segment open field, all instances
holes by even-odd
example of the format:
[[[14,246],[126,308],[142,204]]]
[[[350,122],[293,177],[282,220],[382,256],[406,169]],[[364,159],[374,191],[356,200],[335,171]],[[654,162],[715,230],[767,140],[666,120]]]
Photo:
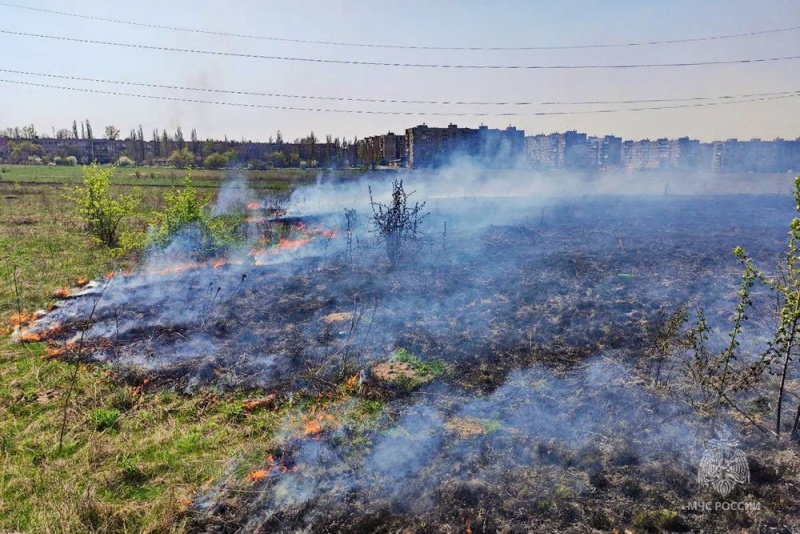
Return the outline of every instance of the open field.
[[[136,532],[181,530],[192,493],[231,469],[246,459],[260,459],[284,413],[300,419],[306,401],[274,411],[243,409],[246,393],[219,395],[211,391],[191,397],[119,385],[113,372],[101,366],[80,366],[67,413],[67,432],[60,453],[57,448],[64,400],[74,367],[62,361],[46,359],[44,344],[21,345],[9,342],[8,318],[19,310],[36,310],[53,301],[53,290],[74,284],[81,277],[97,278],[112,270],[134,267],[135,258],[115,258],[91,241],[63,198],[64,187],[34,183],[38,181],[78,182],[80,168],[68,175],[57,173],[64,168],[45,168],[54,174],[37,174],[43,167],[12,167],[0,183],[0,313],[3,331],[0,343],[0,442],[3,455],[0,485],[0,530],[27,532]],[[142,218],[160,206],[163,187],[143,188]],[[348,411],[353,418],[369,417],[375,407],[354,407]],[[95,420],[105,413],[119,413],[119,419],[106,428]],[[210,182],[220,177],[209,172],[204,176]],[[20,183],[5,180],[14,175]]]
[[[407,267],[389,270],[384,248],[373,243],[364,205],[351,233],[345,230],[341,205],[325,206],[311,191],[302,205],[316,214],[251,224],[248,243],[213,261],[195,262],[190,255],[155,258],[134,273],[103,279],[104,272],[137,266],[136,258],[115,259],[88,239],[61,196],[61,186],[0,182],[0,252],[2,321],[17,310],[59,305],[39,324],[47,341],[18,344],[3,336],[0,348],[1,529],[28,532],[291,532],[304,528],[314,532],[552,532],[793,530],[800,498],[786,488],[799,485],[797,445],[767,439],[740,417],[697,412],[687,402],[691,386],[682,379],[683,360],[664,349],[666,320],[684,305],[705,307],[709,323],[724,328],[734,303],[739,269],[729,250],[741,244],[763,265],[783,249],[793,204],[788,196],[588,198],[530,203],[524,199],[439,198],[429,203],[428,238]],[[719,498],[694,482],[702,443],[719,423],[734,428],[750,461],[751,483],[730,498],[761,503],[757,512],[705,513],[684,509],[688,502]],[[56,300],[50,293],[84,276],[101,281],[82,295]],[[141,224],[160,204],[163,187],[148,187],[134,223]],[[750,399],[758,417],[766,417],[767,400]],[[58,444],[72,373],[63,445]],[[341,196],[366,195],[361,184]],[[755,325],[767,324],[767,317],[753,311]]]
[[[277,169],[261,171],[191,169],[192,179],[196,187],[216,188],[226,179],[237,174],[247,175],[251,188],[286,192],[297,186],[313,184],[319,176],[323,177],[331,175],[332,171],[324,169]],[[82,179],[82,166],[50,166],[0,165],[0,183],[6,182],[52,184],[79,184]],[[129,168],[118,168],[115,174],[114,184],[148,187],[148,186],[180,186],[188,171],[180,169],[164,167],[131,167]],[[354,170],[336,170],[336,175],[340,180],[362,175],[364,171]]]

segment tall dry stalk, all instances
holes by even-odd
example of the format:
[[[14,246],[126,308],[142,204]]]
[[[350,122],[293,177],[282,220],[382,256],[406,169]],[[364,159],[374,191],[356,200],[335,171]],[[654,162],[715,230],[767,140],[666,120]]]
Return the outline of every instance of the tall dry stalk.
[[[79,365],[85,345],[85,335],[90,325],[98,304],[102,298],[106,290],[112,281],[113,277],[107,280],[100,293],[94,302],[87,320],[86,327],[82,328],[77,349],[73,363],[73,368],[70,377],[68,389],[62,407],[62,419],[60,427],[58,446],[57,450],[60,455],[63,445],[63,440],[66,429],[68,409],[69,402],[76,385]]]

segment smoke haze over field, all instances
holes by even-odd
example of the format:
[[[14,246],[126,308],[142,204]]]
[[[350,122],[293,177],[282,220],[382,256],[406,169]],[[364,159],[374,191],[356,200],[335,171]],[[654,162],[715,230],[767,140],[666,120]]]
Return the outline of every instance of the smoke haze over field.
[[[280,200],[258,196],[238,174],[219,192],[215,214],[246,205],[248,243],[230,248],[222,258],[197,256],[200,239],[196,228],[177,235],[167,249],[151,255],[139,273],[120,275],[62,303],[30,330],[56,332],[51,339],[76,342],[102,288],[86,337],[89,358],[112,365],[126,378],[193,392],[201,388],[257,388],[290,405],[294,398],[347,379],[352,397],[313,412],[313,430],[299,431],[286,418],[255,487],[240,493],[234,480],[197,497],[196,510],[206,532],[389,531],[405,526],[423,532],[431,524],[460,528],[468,521],[483,521],[483,530],[604,523],[590,514],[603,494],[624,510],[641,503],[670,508],[701,491],[693,481],[703,443],[724,427],[739,435],[738,425],[722,416],[704,419],[668,386],[682,384],[685,362],[681,353],[658,356],[655,342],[669,317],[683,306],[704,308],[708,323],[719,330],[710,345],[724,341],[741,271],[730,251],[740,244],[763,266],[784,251],[786,227],[795,211],[788,176],[710,182],[701,176],[661,175],[556,176],[455,166],[436,173],[373,174],[352,182],[325,181],[296,190],[283,204],[288,212],[270,211]],[[369,188],[376,202],[388,202],[394,177],[402,177],[411,202],[425,202],[422,238],[393,270],[372,229]],[[385,403],[371,428],[343,415],[376,398]],[[741,350],[752,351],[770,324],[754,309]],[[756,291],[756,304],[769,301]]]

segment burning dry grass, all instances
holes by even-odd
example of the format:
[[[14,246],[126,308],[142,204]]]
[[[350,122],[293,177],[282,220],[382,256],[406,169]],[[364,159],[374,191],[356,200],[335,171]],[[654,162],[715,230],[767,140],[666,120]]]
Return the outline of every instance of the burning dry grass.
[[[20,342],[27,343],[31,343],[45,341],[54,337],[61,333],[63,330],[63,325],[56,323],[44,329],[40,329],[34,332],[21,330],[17,338]]]
[[[430,402],[394,406],[395,416],[368,431],[365,450],[348,428],[353,424],[345,419],[337,431],[326,426],[335,407],[330,405],[306,421],[305,439],[289,438],[256,470],[258,492],[239,491],[234,484],[217,502],[226,504],[196,516],[194,527],[204,532],[246,532],[256,529],[289,533],[304,526],[311,532],[394,532],[400,527],[406,532],[461,531],[466,523],[477,532],[585,532],[587,528],[603,531],[687,531],[791,525],[784,508],[800,505],[800,496],[785,495],[776,501],[777,480],[789,481],[800,464],[800,455],[794,447],[758,451],[748,448],[761,441],[757,435],[745,434],[754,480],[732,498],[763,503],[759,512],[703,515],[682,510],[691,499],[714,500],[714,495],[696,488],[693,462],[701,444],[692,435],[707,431],[707,424],[692,418],[691,411],[628,381],[624,373],[600,363],[575,375],[558,378],[547,371],[522,373],[493,395],[476,398],[438,391],[438,397],[449,400],[442,409]],[[584,392],[583,397],[567,397],[576,389]],[[676,408],[687,416],[675,419]],[[349,440],[336,439],[341,435],[351,435]]]
[[[260,224],[259,230],[263,235],[257,239],[258,246],[252,247],[248,254],[253,260],[256,265],[266,265],[271,256],[295,252],[316,241],[333,239],[337,235],[335,231],[319,227],[311,227],[301,223],[285,223],[271,219],[265,219],[251,222]]]
[[[416,265],[389,277],[377,269],[355,269],[340,263],[295,259],[289,268],[248,269],[246,285],[235,265],[187,269],[153,281],[136,275],[113,280],[123,289],[100,308],[92,326],[71,317],[57,337],[65,341],[87,326],[92,337],[112,340],[113,346],[91,345],[91,357],[135,374],[134,388],[152,376],[147,389],[116,388],[82,368],[81,398],[92,401],[69,412],[73,443],[68,462],[26,444],[12,454],[38,453],[37,460],[13,465],[26,480],[36,478],[31,466],[40,465],[50,473],[78,461],[80,474],[57,497],[74,504],[87,493],[86,506],[70,517],[72,529],[152,527],[152,510],[164,511],[175,526],[191,517],[194,530],[350,532],[507,531],[583,531],[666,524],[655,514],[664,509],[697,528],[778,526],[791,520],[779,507],[796,508],[796,497],[783,491],[789,467],[760,469],[752,494],[769,502],[769,510],[756,518],[695,517],[678,511],[677,506],[693,495],[691,465],[668,404],[649,398],[620,402],[625,393],[639,393],[642,381],[629,378],[571,383],[567,377],[579,371],[593,352],[611,360],[632,359],[648,346],[642,334],[670,306],[702,291],[726,292],[702,261],[727,249],[730,235],[708,237],[720,250],[690,248],[694,234],[680,237],[676,255],[666,255],[652,236],[633,235],[620,252],[615,232],[590,234],[569,225],[532,232],[497,225],[485,236],[472,237],[471,265],[443,261]],[[224,389],[259,385],[276,394],[233,399],[153,393],[165,384],[195,389],[209,383]],[[76,430],[92,408],[121,409],[120,436]],[[398,378],[402,381],[424,380],[416,393],[381,386]],[[678,416],[686,436],[703,431],[703,425]],[[42,489],[26,502],[52,511]],[[763,466],[778,465],[774,451],[754,455]],[[354,323],[353,332],[331,337],[331,325]],[[380,301],[373,319],[358,306]],[[54,526],[40,517],[19,527]],[[551,373],[541,362],[552,363],[569,374]],[[323,399],[301,396],[308,390],[326,392]],[[797,466],[796,453],[789,451],[785,466]],[[77,298],[69,306],[78,311],[89,299]],[[158,490],[167,484],[178,489],[172,497]],[[209,287],[221,287],[220,298],[208,298]],[[398,346],[410,349],[402,358],[390,352]],[[533,366],[541,376],[517,373]],[[20,413],[28,409],[21,400],[12,408]],[[755,438],[747,442],[749,451],[762,444]],[[647,445],[662,442],[671,447],[650,449]],[[770,242],[756,230],[752,239]],[[38,404],[53,409],[51,400]]]
[[[277,399],[277,395],[272,394],[264,397],[245,400],[242,404],[243,409],[248,412],[253,412],[257,410],[264,409],[269,409],[274,407],[276,403]]]
[[[208,489],[210,480],[222,479],[231,457],[263,456],[274,435],[279,416],[268,406],[247,413],[238,394],[208,405],[201,404],[202,396],[186,397],[142,387],[141,375],[128,388],[109,370],[80,365],[75,393],[67,411],[67,435],[62,452],[56,451],[64,391],[68,389],[71,368],[61,361],[75,345],[11,344],[8,336],[0,339],[0,448],[3,458],[3,482],[0,486],[0,530],[10,532],[183,532],[194,496]],[[11,334],[14,327],[27,327],[35,314],[26,312],[14,318],[20,308],[50,308],[53,288],[89,283],[87,278],[120,276],[136,263],[136,258],[117,258],[92,243],[70,211],[65,209],[59,185],[32,185],[11,183],[6,173],[0,185],[0,303],[0,334]],[[98,408],[121,411],[119,428],[112,432],[95,432],[86,419]],[[144,188],[143,213],[159,206],[161,189]],[[62,168],[24,167],[21,171],[38,173]],[[30,341],[56,334],[55,330],[30,336]],[[172,179],[162,178],[166,187],[172,184]]]

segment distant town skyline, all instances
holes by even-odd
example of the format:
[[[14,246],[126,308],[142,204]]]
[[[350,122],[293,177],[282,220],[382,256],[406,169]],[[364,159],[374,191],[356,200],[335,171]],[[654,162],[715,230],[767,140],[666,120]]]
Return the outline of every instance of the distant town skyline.
[[[750,140],[729,139],[706,143],[687,137],[631,140],[612,135],[592,136],[575,130],[526,136],[524,131],[511,126],[504,129],[478,128],[415,126],[398,135],[392,132],[364,137],[355,142],[327,135],[324,139],[313,135],[294,140],[277,136],[266,143],[228,139],[202,140],[193,129],[187,137],[181,129],[173,133],[154,130],[148,141],[142,129],[132,130],[125,139],[114,126],[106,126],[103,137],[96,136],[89,122],[57,131],[56,137],[39,136],[31,126],[0,131],[0,163],[46,165],[73,165],[97,162],[101,164],[194,167],[217,169],[230,166],[255,170],[288,167],[339,168],[387,166],[429,169],[461,164],[487,168],[525,168],[538,170],[608,171],[621,170],[665,170],[731,172],[793,172],[800,168],[800,139]]]
[[[360,138],[419,125],[504,128],[512,124],[531,135],[578,130],[593,136],[616,135],[628,139],[691,137],[706,142],[729,139],[796,139],[800,132],[800,30],[800,3],[788,0],[759,4],[742,0],[697,2],[678,0],[667,3],[569,1],[548,5],[512,0],[501,5],[470,0],[456,4],[410,1],[396,4],[366,5],[349,1],[321,4],[278,1],[268,4],[244,0],[233,9],[222,4],[203,6],[182,0],[173,2],[107,3],[93,0],[66,4],[43,0],[25,4],[25,9],[0,5],[0,44],[6,52],[0,68],[0,128],[34,124],[41,133],[71,127],[73,121],[91,120],[96,136],[111,123],[124,135],[141,124],[148,135],[154,129],[196,129],[200,138],[266,140],[280,129],[287,140],[309,135]],[[763,32],[772,33],[658,45],[606,46],[703,38]],[[435,48],[540,47],[536,50],[440,50]],[[615,68],[610,66],[677,64],[705,63],[691,66]],[[538,66],[542,69],[512,69],[508,66]],[[105,94],[113,92],[142,95],[138,97]],[[739,95],[756,95],[737,99],[714,99]],[[191,31],[168,30],[154,26],[167,26]],[[776,58],[772,61],[735,62]],[[657,107],[669,109],[626,110]]]

